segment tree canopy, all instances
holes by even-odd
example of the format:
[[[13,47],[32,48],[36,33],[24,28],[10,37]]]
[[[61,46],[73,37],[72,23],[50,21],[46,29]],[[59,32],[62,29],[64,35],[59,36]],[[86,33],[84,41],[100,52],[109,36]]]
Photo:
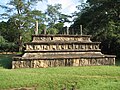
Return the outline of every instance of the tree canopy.
[[[80,24],[82,24],[84,28],[83,33],[85,34],[89,34],[93,36],[92,38],[94,41],[98,41],[102,42],[101,45],[102,51],[107,52],[105,53],[109,53],[118,54],[118,48],[120,48],[120,2],[117,1],[119,0],[87,0],[87,3],[83,4],[78,6],[79,11],[80,10],[78,13],[76,13],[77,18],[75,20],[74,25],[73,23],[72,27],[77,28],[78,28]],[[79,32],[80,31],[76,32],[79,33]]]
[[[40,11],[33,9],[32,9],[35,4],[39,1],[43,1],[41,0],[10,0],[7,4],[6,6],[0,5],[0,6],[6,10],[7,11],[0,15],[4,18],[7,19],[8,19],[7,24],[8,27],[6,28],[5,32],[10,34],[9,36],[7,36],[6,38],[7,33],[4,37],[7,39],[8,38],[9,41],[15,41],[15,40],[9,40],[9,38],[10,35],[12,36],[16,39],[16,40],[15,44],[16,43],[21,46],[20,40],[25,41],[29,41],[30,39],[30,37],[33,31],[31,31],[34,27],[35,20],[39,20],[40,24],[42,21],[42,24],[44,19],[43,18],[45,15]],[[26,35],[26,34],[28,34],[27,38]]]

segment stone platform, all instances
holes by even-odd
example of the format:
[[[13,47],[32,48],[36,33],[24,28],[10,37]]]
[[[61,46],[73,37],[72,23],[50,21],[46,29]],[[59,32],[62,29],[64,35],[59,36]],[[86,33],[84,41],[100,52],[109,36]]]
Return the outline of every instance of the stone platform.
[[[36,68],[49,67],[66,66],[87,66],[104,65],[115,65],[115,56],[113,55],[105,55],[101,53],[101,49],[99,49],[100,42],[92,42],[90,39],[91,36],[89,35],[32,35],[32,42],[26,43],[25,42],[26,48],[24,55],[21,57],[14,57],[12,63],[12,68]]]

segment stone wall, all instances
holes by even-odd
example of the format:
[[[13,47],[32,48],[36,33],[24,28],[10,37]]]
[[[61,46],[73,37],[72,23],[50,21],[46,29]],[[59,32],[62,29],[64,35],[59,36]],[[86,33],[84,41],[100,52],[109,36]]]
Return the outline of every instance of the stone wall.
[[[92,66],[107,65],[114,65],[115,63],[115,58],[109,58],[111,57],[107,58],[109,57],[101,58],[103,57],[98,57],[96,58],[81,58],[73,59],[75,58],[67,59],[58,59],[44,60],[38,60],[40,59],[36,60],[17,60],[12,62],[12,66],[13,64],[12,68],[42,68],[51,67],[66,66]]]

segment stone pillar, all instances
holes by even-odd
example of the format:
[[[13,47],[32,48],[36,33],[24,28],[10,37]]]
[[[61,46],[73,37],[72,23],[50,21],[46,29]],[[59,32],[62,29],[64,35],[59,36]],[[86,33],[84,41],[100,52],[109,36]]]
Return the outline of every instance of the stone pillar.
[[[36,21],[35,28],[35,35],[38,35],[38,21]]]
[[[80,33],[82,36],[82,25],[80,25]]]
[[[69,27],[67,27],[67,35],[69,35]]]
[[[44,30],[44,34],[46,34],[46,27]]]
[[[19,51],[21,52],[23,47],[21,46],[23,46],[22,41],[22,36],[20,36],[19,39]]]

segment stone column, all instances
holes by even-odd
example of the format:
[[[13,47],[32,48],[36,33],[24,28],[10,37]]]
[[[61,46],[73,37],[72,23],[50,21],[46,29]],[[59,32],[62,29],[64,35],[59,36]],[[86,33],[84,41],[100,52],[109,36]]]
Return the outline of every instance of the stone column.
[[[80,33],[82,36],[82,25],[80,25]]]
[[[46,28],[44,28],[44,34],[46,34]]]
[[[35,28],[35,35],[38,35],[38,21],[36,21]]]
[[[67,35],[69,35],[69,27],[67,27]]]
[[[23,47],[21,46],[23,46],[22,41],[22,36],[20,36],[19,39],[19,51],[22,51]]]

